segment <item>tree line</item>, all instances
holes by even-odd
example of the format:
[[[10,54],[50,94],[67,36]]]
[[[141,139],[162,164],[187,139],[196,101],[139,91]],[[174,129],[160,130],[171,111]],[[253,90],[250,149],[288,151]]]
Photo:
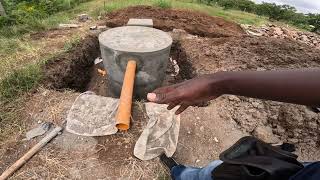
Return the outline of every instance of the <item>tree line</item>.
[[[306,14],[298,12],[296,8],[292,6],[288,5],[279,5],[272,3],[262,2],[261,4],[257,4],[250,0],[198,0],[199,2],[209,4],[207,5],[213,4],[218,5],[226,9],[234,9],[256,14],[260,16],[267,16],[270,20],[283,21],[294,25],[303,28],[313,31],[320,32],[320,14],[310,13]]]

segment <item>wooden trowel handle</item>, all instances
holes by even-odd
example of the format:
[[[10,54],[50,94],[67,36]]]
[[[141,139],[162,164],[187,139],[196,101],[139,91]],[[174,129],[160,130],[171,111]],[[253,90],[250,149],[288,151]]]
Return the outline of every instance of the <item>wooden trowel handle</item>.
[[[116,117],[116,127],[120,130],[128,130],[130,126],[130,122],[132,103],[133,89],[134,85],[136,66],[136,61],[132,60],[129,60],[127,64],[126,70],[123,82],[120,98],[118,111]]]

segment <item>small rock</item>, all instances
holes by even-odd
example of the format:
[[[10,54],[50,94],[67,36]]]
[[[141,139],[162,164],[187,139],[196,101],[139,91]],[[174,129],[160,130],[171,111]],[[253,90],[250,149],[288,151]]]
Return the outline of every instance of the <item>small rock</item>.
[[[97,26],[92,26],[88,29],[93,30],[97,30]]]
[[[266,69],[264,68],[259,67],[258,66],[257,71],[266,71]]]
[[[174,33],[181,33],[186,34],[187,32],[185,30],[181,29],[175,29],[175,28],[171,31]]]
[[[78,16],[78,21],[81,22],[85,22],[91,18],[87,15],[89,14],[81,14],[79,15]]]
[[[26,139],[29,140],[30,140],[35,137],[40,136],[46,133],[50,128],[52,124],[53,123],[48,122],[44,122],[46,123],[43,123],[37,127],[30,130],[26,133]]]
[[[192,131],[187,131],[187,135],[188,133],[190,136],[191,132]]]
[[[287,140],[289,141],[287,142],[295,144],[299,142],[299,140],[295,138],[291,138]]]
[[[217,137],[214,137],[214,140],[217,144],[219,141]]]
[[[59,24],[59,27],[62,28],[77,28],[81,26],[77,24],[76,24]]]
[[[196,117],[197,120],[200,120],[200,117]]]
[[[237,96],[233,95],[229,95],[228,98],[230,101],[240,101],[240,100]]]
[[[300,37],[302,41],[307,42],[309,41],[309,38],[305,35],[301,35],[301,37]]]
[[[96,65],[104,61],[103,60],[101,57],[97,57],[94,61],[95,66]]]
[[[278,27],[274,27],[273,30],[275,35],[279,36],[283,35],[283,30],[282,32],[281,28]]]
[[[201,126],[200,129],[201,132],[205,131],[204,130],[204,126]]]
[[[253,134],[255,136],[263,141],[265,141],[267,143],[277,143],[281,140],[277,138],[273,133],[271,128],[267,126],[259,126],[254,129]]]
[[[100,30],[106,30],[107,28],[107,26],[103,25],[101,26],[97,26],[97,29]]]
[[[194,162],[199,163],[201,161],[198,159]]]
[[[40,124],[43,122],[40,120],[39,119],[37,123]]]

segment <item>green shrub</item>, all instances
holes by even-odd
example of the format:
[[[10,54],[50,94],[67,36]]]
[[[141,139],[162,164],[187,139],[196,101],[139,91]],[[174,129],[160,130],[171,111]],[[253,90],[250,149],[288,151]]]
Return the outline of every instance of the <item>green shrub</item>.
[[[162,8],[171,8],[172,6],[171,1],[167,0],[156,0],[154,4],[154,5],[159,7]]]
[[[9,0],[4,0],[4,6],[8,15],[7,17],[0,17],[0,28],[2,27],[9,26],[17,24],[22,24],[31,25],[31,27],[35,27],[39,26],[41,20],[47,18],[51,15],[60,11],[71,9],[80,3],[88,1],[89,0],[13,0],[15,1]]]

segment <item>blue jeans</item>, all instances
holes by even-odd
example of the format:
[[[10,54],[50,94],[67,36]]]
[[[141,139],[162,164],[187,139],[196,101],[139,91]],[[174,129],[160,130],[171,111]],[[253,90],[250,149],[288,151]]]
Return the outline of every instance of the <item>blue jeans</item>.
[[[174,180],[212,180],[211,173],[213,170],[215,168],[221,164],[223,162],[220,160],[215,160],[205,167],[203,168],[197,168],[180,165],[173,167],[171,171],[171,175]]]
[[[223,162],[220,160],[215,160],[205,167],[203,168],[187,167],[189,166],[179,165],[172,168],[171,173],[172,179],[177,180],[213,180],[212,177],[212,171]],[[305,167],[311,164],[314,164],[311,162],[306,162],[302,163]]]

